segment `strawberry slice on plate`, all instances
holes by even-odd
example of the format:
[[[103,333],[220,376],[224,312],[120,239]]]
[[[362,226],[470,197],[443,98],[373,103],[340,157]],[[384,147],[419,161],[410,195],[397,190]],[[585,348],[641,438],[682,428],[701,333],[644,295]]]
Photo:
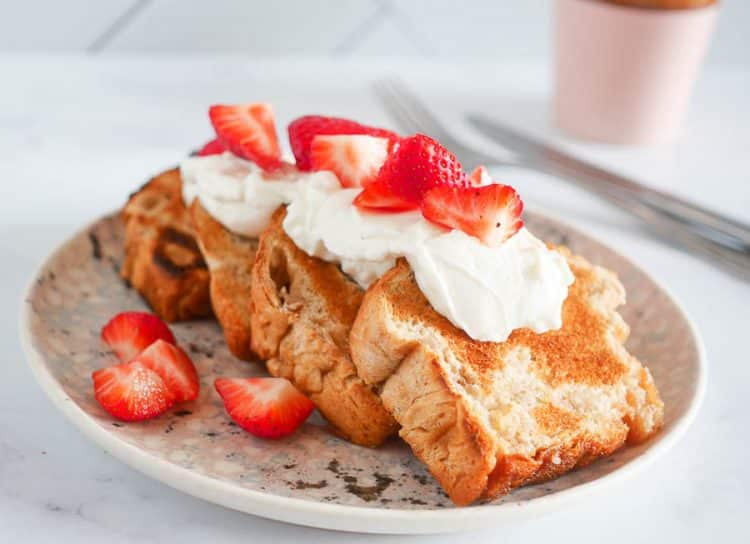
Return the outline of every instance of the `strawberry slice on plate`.
[[[312,168],[310,153],[313,139],[319,135],[368,135],[388,139],[392,147],[399,140],[399,136],[394,132],[384,129],[367,126],[351,120],[339,118],[314,115],[300,117],[288,125],[289,141],[299,169],[306,171]]]
[[[200,383],[196,368],[186,353],[179,347],[163,340],[159,339],[144,350],[134,359],[159,375],[175,397],[175,402],[193,401],[197,398],[200,387]]]
[[[265,103],[253,103],[237,105],[214,105],[209,108],[209,115],[212,124],[221,143],[230,151],[237,156],[254,162],[264,170],[271,171],[281,166],[281,153],[277,137],[273,113],[271,106]]]
[[[291,434],[307,419],[314,407],[313,403],[284,378],[253,377],[251,378],[220,378],[215,381],[215,388],[223,400],[228,414],[239,426],[256,436],[264,438],[277,439]]]
[[[391,194],[413,204],[418,207],[424,193],[434,187],[441,186],[464,187],[469,185],[460,163],[452,153],[435,140],[422,134],[416,134],[400,140],[398,147],[391,153],[378,174],[378,180],[382,180],[389,189]]]
[[[215,138],[204,145],[197,153],[198,156],[206,156],[220,154],[227,150],[223,143],[217,138]]]
[[[94,384],[95,398],[108,413],[117,418],[126,421],[141,421],[155,417],[163,413],[175,403],[175,397],[159,375],[138,361],[132,361],[114,366],[98,370],[92,373],[92,377]]]
[[[312,140],[310,152],[310,161],[312,170],[327,170],[335,173],[344,188],[363,187],[373,182],[387,157],[390,144],[388,139],[365,135],[316,135]]]
[[[421,206],[424,217],[434,223],[449,228],[459,229],[468,234],[478,238],[487,246],[496,247],[515,234],[524,225],[520,217],[523,209],[523,203],[514,189],[510,186],[497,184],[478,187],[452,187],[442,186],[434,188],[425,193]]]
[[[176,343],[175,338],[167,325],[155,315],[145,312],[137,312],[121,312],[115,316],[102,328],[101,335],[102,339],[115,353],[122,362],[131,360],[156,341],[160,339],[172,344]]]

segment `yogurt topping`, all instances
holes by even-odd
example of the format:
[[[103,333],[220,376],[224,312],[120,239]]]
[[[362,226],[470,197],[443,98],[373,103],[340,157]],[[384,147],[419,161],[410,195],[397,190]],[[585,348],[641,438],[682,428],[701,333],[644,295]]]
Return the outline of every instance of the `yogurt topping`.
[[[231,231],[248,236],[259,236],[280,204],[288,204],[283,228],[293,241],[308,254],[339,264],[361,287],[366,288],[393,266],[398,257],[405,257],[413,270],[419,287],[436,310],[475,340],[500,342],[505,340],[514,329],[527,327],[538,333],[562,327],[562,303],[574,278],[563,255],[550,250],[524,227],[499,247],[491,248],[459,230],[447,231],[427,221],[419,211],[389,214],[363,211],[351,204],[360,189],[342,189],[335,175],[329,172],[308,173],[291,170],[270,180],[255,164],[226,154],[189,158],[182,162],[183,196],[187,204],[196,196],[209,213]]]

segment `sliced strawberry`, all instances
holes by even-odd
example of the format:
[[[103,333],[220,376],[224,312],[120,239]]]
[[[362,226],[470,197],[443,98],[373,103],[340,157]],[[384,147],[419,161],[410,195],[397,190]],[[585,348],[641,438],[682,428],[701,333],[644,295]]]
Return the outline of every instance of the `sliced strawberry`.
[[[132,359],[157,340],[161,339],[173,344],[175,343],[175,338],[166,324],[155,315],[144,312],[121,312],[114,317],[102,328],[101,335],[102,339],[115,353],[121,361],[128,361]]]
[[[281,166],[281,153],[277,138],[273,113],[270,105],[265,103],[255,103],[238,105],[215,105],[210,107],[209,114],[212,124],[221,143],[229,150],[238,157],[253,161],[264,170],[271,171]]]
[[[255,378],[216,379],[215,388],[223,400],[227,411],[232,419],[241,427],[256,436],[274,439],[292,434],[307,418],[314,408],[313,403],[293,386],[288,380],[281,378],[253,377]]]
[[[94,371],[92,375],[94,386],[95,398],[108,413],[117,418],[126,421],[139,421],[155,417],[165,412],[174,404],[175,398],[165,383],[157,373],[149,369],[137,360]]]
[[[199,394],[200,383],[198,375],[194,365],[186,353],[179,347],[163,340],[157,340],[137,356],[135,360],[157,373],[164,381],[175,397],[175,402],[179,402],[195,400]]]
[[[496,247],[516,233],[524,225],[520,217],[523,209],[523,203],[514,189],[510,186],[498,184],[485,185],[487,186],[462,188],[450,187],[436,187],[425,193],[421,206],[423,214],[428,220],[445,227],[459,229],[470,235],[478,238],[487,246]]]
[[[470,185],[475,186],[480,186],[487,185],[491,183],[491,178],[489,173],[487,169],[483,166],[477,166],[468,178]]]
[[[353,204],[361,209],[372,211],[385,212],[391,212],[395,213],[400,212],[418,209],[418,205],[392,194],[390,188],[381,180],[377,179],[365,187],[354,199]]]
[[[313,139],[310,152],[310,159],[312,170],[327,170],[336,174],[342,186],[346,188],[366,186],[374,181],[380,168],[388,155],[389,139],[364,135],[316,135]]]
[[[205,144],[197,154],[199,156],[207,156],[211,155],[220,154],[227,150],[226,148],[218,138],[215,138]]]
[[[347,119],[313,115],[301,117],[293,121],[288,127],[289,139],[292,150],[297,162],[297,167],[301,170],[309,170],[313,167],[310,158],[310,154],[313,138],[317,135],[349,135],[356,134],[387,138],[392,145],[399,141],[399,136],[393,132],[388,130],[364,125]]]
[[[400,140],[398,147],[391,153],[378,174],[378,179],[383,181],[390,190],[390,193],[406,201],[418,206],[424,193],[431,188],[439,186],[467,186],[468,182],[459,162],[453,154],[435,140],[420,133]]]

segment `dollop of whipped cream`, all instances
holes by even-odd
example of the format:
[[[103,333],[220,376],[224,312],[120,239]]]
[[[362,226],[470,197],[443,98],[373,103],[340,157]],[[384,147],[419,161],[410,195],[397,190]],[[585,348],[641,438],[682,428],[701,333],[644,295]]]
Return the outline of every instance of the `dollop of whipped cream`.
[[[228,152],[222,154],[186,158],[180,165],[183,199],[188,206],[197,196],[208,213],[230,231],[250,237],[258,237],[265,229],[278,206],[292,202],[300,191],[304,191],[309,184],[324,186],[332,188],[341,188],[337,177],[328,171],[302,172],[290,166],[272,174],[266,173],[254,163],[237,157]]]
[[[497,248],[490,248],[460,230],[445,230],[429,222],[417,211],[391,214],[364,211],[351,204],[360,189],[342,189],[335,175],[328,172],[307,173],[293,170],[269,178],[255,165],[227,154],[188,158],[181,165],[184,200],[189,204],[197,195],[208,212],[230,230],[248,236],[259,236],[278,205],[288,204],[283,228],[297,246],[310,255],[341,264],[341,269],[365,289],[394,265],[397,258],[405,257],[414,272],[417,283],[435,310],[475,340],[502,342],[517,328],[529,328],[539,334],[562,326],[562,305],[574,278],[564,257],[551,249],[524,228]]]

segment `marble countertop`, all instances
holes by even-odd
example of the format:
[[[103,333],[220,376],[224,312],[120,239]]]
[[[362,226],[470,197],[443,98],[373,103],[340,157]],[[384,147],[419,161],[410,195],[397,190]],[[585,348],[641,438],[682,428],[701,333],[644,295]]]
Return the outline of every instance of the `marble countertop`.
[[[1,344],[5,361],[0,391],[0,541],[53,542],[265,542],[351,542],[353,535],[286,525],[224,509],[180,493],[125,466],[88,441],[49,403],[25,364],[18,339],[17,316],[20,297],[34,269],[56,245],[92,219],[121,205],[126,195],[150,175],[172,164],[211,135],[205,111],[210,102],[273,100],[280,127],[299,114],[318,112],[353,117],[377,124],[392,124],[368,88],[368,81],[387,69],[406,76],[452,129],[474,142],[488,145],[459,123],[462,111],[485,111],[601,164],[701,202],[747,221],[750,217],[750,181],[746,148],[750,137],[750,71],[711,69],[701,77],[680,140],[669,146],[647,149],[626,149],[568,141],[551,127],[547,110],[549,83],[545,65],[440,64],[374,61],[366,63],[249,61],[236,58],[173,59],[0,56],[0,246]],[[594,198],[538,173],[505,167],[495,173],[516,186],[530,208],[543,209],[604,240],[666,284],[693,317],[703,335],[709,358],[709,386],[704,406],[685,439],[649,469],[611,490],[539,519],[466,534],[408,538],[412,541],[446,542],[567,540],[620,542],[659,541],[704,542],[708,540],[748,541],[750,534],[746,521],[750,483],[750,464],[746,462],[750,431],[746,410],[750,367],[744,344],[750,322],[750,287],[704,262],[658,240],[629,217]],[[359,536],[362,541],[399,541],[405,537]]]

